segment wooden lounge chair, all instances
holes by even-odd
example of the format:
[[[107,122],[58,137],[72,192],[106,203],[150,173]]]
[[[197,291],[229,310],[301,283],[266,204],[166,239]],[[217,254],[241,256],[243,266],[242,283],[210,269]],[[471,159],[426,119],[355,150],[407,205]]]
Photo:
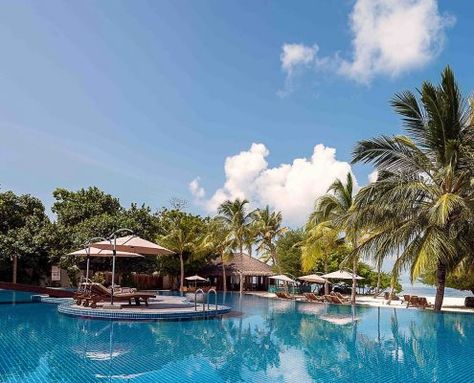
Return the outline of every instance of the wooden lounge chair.
[[[411,306],[416,307],[418,306],[418,296],[408,296],[407,304],[407,308]]]
[[[136,291],[134,289],[126,288],[119,288],[114,291],[114,301],[119,302],[127,302],[131,305],[133,300],[136,305],[140,305],[141,301],[143,301],[147,307],[148,305],[148,300],[157,296],[153,293]],[[89,306],[93,308],[97,307],[97,302],[107,301],[111,299],[112,294],[110,290],[106,288],[101,284],[97,283],[93,283],[91,286],[90,296],[85,299],[84,306]]]
[[[331,295],[336,297],[344,303],[350,302],[350,298],[344,297],[341,293],[337,292],[331,292]]]
[[[426,298],[427,297],[418,297],[417,302],[418,300],[417,305],[416,307],[424,309],[433,307],[433,305],[428,302]]]
[[[293,299],[293,297],[287,292],[275,292],[275,293],[278,298],[285,299]]]
[[[304,295],[307,301],[309,302],[322,303],[325,301],[323,297],[320,297],[318,296],[314,293],[304,293]]]

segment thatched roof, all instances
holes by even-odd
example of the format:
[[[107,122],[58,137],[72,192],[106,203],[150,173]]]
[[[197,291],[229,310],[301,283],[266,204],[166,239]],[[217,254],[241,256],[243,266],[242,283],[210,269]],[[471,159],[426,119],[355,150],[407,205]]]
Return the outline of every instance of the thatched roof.
[[[226,275],[230,276],[231,275],[258,276],[270,276],[274,274],[270,266],[263,262],[246,254],[239,254],[235,253],[231,260],[226,263],[225,267],[226,271]],[[219,259],[204,267],[198,273],[206,277],[213,276],[222,276],[222,264]]]

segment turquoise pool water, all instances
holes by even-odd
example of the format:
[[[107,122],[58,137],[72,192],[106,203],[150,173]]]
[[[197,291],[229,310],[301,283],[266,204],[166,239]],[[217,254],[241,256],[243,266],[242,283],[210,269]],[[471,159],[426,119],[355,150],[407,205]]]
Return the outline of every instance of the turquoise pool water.
[[[474,338],[474,317],[467,314],[440,314],[411,310],[331,306],[289,302],[228,294],[224,302],[242,313],[220,320],[168,322],[117,322],[79,319],[58,314],[56,305],[46,304],[0,304],[0,382],[198,382],[408,382],[473,382]]]

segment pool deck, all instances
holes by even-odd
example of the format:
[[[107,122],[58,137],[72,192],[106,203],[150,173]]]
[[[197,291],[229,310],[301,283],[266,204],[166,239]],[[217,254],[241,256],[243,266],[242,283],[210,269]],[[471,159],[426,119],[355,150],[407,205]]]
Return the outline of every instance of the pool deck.
[[[357,295],[356,302],[360,305],[364,305],[376,307],[407,309],[406,304],[401,301],[392,300],[390,306],[383,297],[374,298],[373,296]],[[442,311],[451,312],[474,313],[474,308],[466,308],[464,305],[464,298],[459,298],[445,297],[443,302]],[[274,299],[278,299],[274,293],[264,292],[245,292],[245,294]],[[433,304],[435,300],[435,296],[426,296],[429,303]],[[301,295],[296,295],[297,300],[305,301],[305,298]],[[409,310],[418,309],[413,307],[408,307]]]
[[[96,308],[78,306],[71,299],[61,303],[58,307],[58,312],[68,315],[88,318],[121,320],[178,320],[203,319],[219,317],[230,312],[232,308],[227,306],[210,304],[210,305],[199,303],[195,306],[194,303],[185,302],[182,297],[160,296],[158,298],[150,300],[149,306],[142,305],[116,303],[112,306],[107,302],[100,302]]]

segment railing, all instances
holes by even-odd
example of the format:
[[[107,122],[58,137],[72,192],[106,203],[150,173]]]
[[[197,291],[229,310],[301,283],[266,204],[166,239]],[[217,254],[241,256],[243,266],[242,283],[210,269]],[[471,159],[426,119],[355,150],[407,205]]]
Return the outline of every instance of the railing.
[[[210,309],[210,305],[209,300],[210,302],[210,297],[211,293],[214,293],[215,301],[215,309],[217,312],[218,308],[217,297],[217,293],[215,289],[209,289],[207,292],[207,308],[208,312]]]
[[[205,311],[205,298],[206,296],[203,290],[203,289],[200,288],[195,291],[194,301],[195,305],[195,311],[197,311],[197,296],[199,293],[202,294],[203,300],[203,311]]]

